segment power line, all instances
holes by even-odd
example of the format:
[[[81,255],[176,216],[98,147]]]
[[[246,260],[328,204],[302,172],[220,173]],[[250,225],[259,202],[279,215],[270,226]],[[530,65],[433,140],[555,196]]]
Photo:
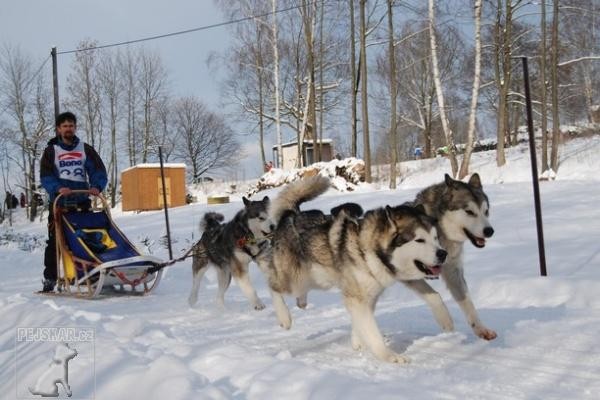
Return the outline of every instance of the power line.
[[[301,4],[278,10],[275,12],[270,11],[266,13],[240,18],[218,23],[185,30],[179,31],[137,39],[102,45],[72,50],[56,52],[58,54],[67,54],[106,48],[119,46],[148,41],[196,32],[239,23],[269,16],[290,11],[296,9],[300,8],[304,5]],[[324,0],[314,0],[307,5],[312,5],[318,2],[322,2]]]

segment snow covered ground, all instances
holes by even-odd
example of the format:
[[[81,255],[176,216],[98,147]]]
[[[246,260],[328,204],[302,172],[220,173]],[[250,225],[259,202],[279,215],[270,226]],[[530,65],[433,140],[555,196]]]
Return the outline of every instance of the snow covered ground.
[[[456,332],[442,335],[426,305],[400,284],[389,289],[381,299],[375,316],[391,347],[412,357],[409,365],[382,364],[369,353],[356,353],[350,347],[350,320],[336,292],[310,292],[308,310],[292,309],[294,324],[289,332],[278,327],[263,276],[253,265],[251,277],[267,307],[264,311],[253,311],[235,284],[227,291],[225,310],[215,305],[216,276],[208,273],[196,308],[188,307],[187,298],[191,284],[191,260],[170,267],[156,292],[149,296],[105,299],[95,301],[44,297],[31,293],[40,288],[43,250],[39,243],[45,236],[45,223],[25,224],[18,214],[14,228],[0,228],[0,398],[31,398],[26,388],[36,380],[49,358],[32,351],[17,351],[16,331],[20,327],[91,327],[95,330],[93,362],[78,356],[68,365],[73,398],[124,399],[401,399],[597,399],[600,392],[600,207],[599,167],[600,137],[573,140],[565,146],[557,180],[541,183],[549,277],[539,277],[535,223],[526,146],[508,150],[508,165],[498,170],[494,165],[494,153],[474,153],[473,169],[480,173],[491,202],[491,220],[496,233],[483,250],[466,245],[466,273],[472,296],[485,324],[499,333],[492,343],[475,338],[442,282],[432,282],[446,301],[455,320]],[[445,159],[405,162],[401,187],[394,191],[371,185],[351,194],[331,191],[307,206],[326,210],[344,201],[358,201],[365,209],[411,200],[420,188],[442,179],[447,167]],[[115,221],[131,240],[159,257],[168,258],[160,239],[164,233],[162,212],[132,213],[116,212]],[[231,217],[242,205],[238,201],[226,205],[210,206],[195,204],[170,210],[177,255],[199,237],[198,223],[202,214],[210,209]],[[95,380],[82,372],[92,369]],[[20,235],[16,241],[1,239]]]

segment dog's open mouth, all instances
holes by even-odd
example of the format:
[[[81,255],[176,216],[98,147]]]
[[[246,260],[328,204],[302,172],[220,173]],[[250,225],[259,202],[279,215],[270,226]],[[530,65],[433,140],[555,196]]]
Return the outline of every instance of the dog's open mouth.
[[[422,262],[418,260],[414,260],[414,262],[417,268],[427,276],[431,276],[436,277],[440,275],[442,267],[439,265],[428,266],[426,265]]]
[[[264,238],[271,239],[273,235],[273,232],[269,232],[269,233],[266,232],[261,230],[261,232]]]
[[[485,238],[478,237],[474,235],[469,231],[467,229],[463,228],[463,230],[466,235],[474,246],[478,248],[481,248],[485,247],[486,242]]]

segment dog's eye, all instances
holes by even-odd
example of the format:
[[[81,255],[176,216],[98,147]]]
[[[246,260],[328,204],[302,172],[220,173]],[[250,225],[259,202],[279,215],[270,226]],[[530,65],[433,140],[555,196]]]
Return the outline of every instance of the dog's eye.
[[[473,211],[466,209],[465,211],[467,215],[471,216],[475,216],[475,213]]]
[[[488,217],[489,215],[489,210],[486,210],[485,212],[485,216]]]
[[[425,240],[423,239],[416,239],[415,241],[418,243],[425,243]]]
[[[399,247],[403,245],[406,241],[404,240],[400,234],[397,234],[394,238],[392,242],[392,243],[395,247]]]
[[[257,218],[261,221],[265,221],[266,219],[266,218],[261,216],[262,217]]]

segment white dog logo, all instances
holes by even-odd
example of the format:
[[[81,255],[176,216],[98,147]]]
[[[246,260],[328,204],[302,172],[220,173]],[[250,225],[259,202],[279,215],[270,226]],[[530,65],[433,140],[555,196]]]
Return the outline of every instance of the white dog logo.
[[[39,377],[34,387],[29,387],[29,391],[34,395],[38,395],[44,397],[59,397],[58,384],[59,382],[66,392],[68,397],[72,397],[72,392],[68,383],[68,362],[78,355],[77,350],[70,348],[68,344],[64,343],[59,343],[56,347],[52,361],[49,365],[48,369]]]

